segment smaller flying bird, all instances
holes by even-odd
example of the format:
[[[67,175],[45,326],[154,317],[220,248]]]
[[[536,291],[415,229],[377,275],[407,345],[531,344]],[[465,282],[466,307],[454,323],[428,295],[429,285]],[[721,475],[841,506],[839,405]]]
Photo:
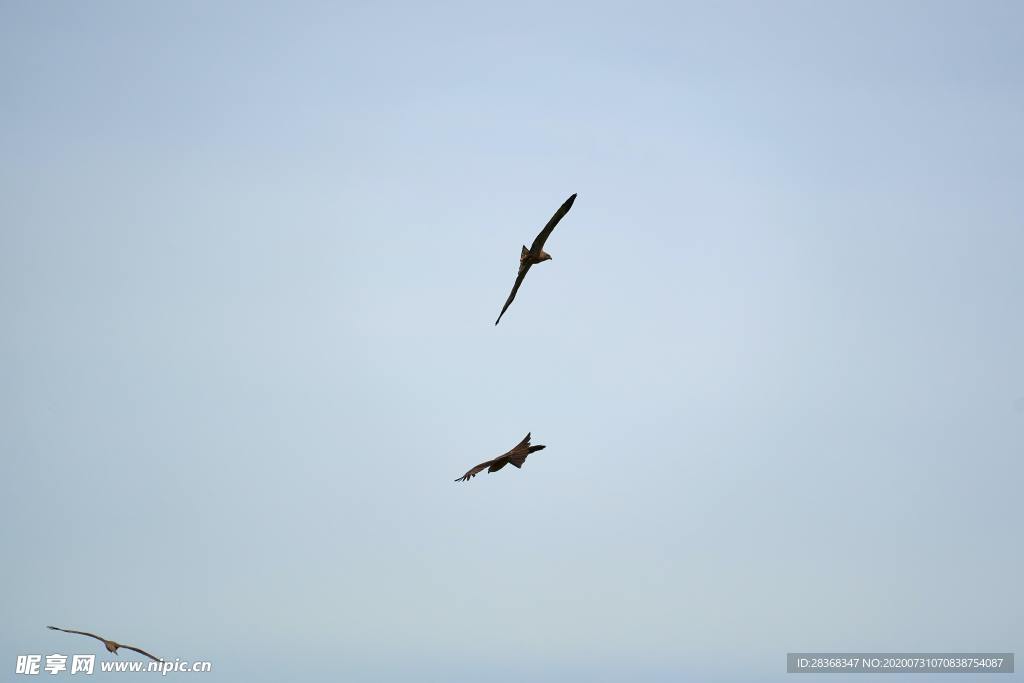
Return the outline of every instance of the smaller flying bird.
[[[157,662],[162,662],[162,660],[137,647],[121,644],[111,640],[108,640],[92,633],[66,629],[52,626],[47,626],[48,629],[62,631],[68,633],[83,635],[88,636],[103,642],[107,650],[113,654],[118,655],[117,649],[123,648],[137,652]]]
[[[529,454],[543,449],[547,446],[541,445],[530,446],[531,435],[529,432],[520,443],[508,452],[491,460],[482,463],[472,468],[461,477],[453,481],[467,481],[485,469],[489,472],[494,472],[499,470],[510,463],[517,468],[521,468]]]
[[[497,325],[504,313],[512,303],[529,269],[535,264],[552,259],[550,255],[543,250],[544,244],[555,227],[571,208],[577,195],[575,192],[560,207],[537,236],[528,250],[524,244],[522,247],[518,275],[511,292],[495,323]]]

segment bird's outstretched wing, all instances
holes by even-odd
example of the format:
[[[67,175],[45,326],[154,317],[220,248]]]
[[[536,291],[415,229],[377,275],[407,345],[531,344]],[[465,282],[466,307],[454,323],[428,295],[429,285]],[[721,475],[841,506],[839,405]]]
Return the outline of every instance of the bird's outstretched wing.
[[[532,254],[538,254],[543,247],[547,239],[555,227],[559,222],[568,212],[572,206],[577,195],[575,192],[561,205],[535,239],[530,250]]]
[[[161,662],[162,660],[139,648],[133,646],[127,645],[120,645],[120,647],[137,652],[144,655],[157,662]]]
[[[61,631],[63,632],[82,635],[88,636],[98,640],[105,644],[107,642],[106,639],[92,633],[66,629],[61,628],[52,626],[47,626],[48,629]]]
[[[502,309],[495,323],[497,325],[504,313],[512,303],[527,273],[532,265],[533,264],[527,261],[521,264],[517,278],[509,296]]]
[[[518,451],[525,449],[528,449],[531,439],[531,434],[529,431],[525,438],[505,455],[515,454]]]
[[[506,460],[517,468],[521,468],[524,463],[527,456],[530,452],[530,447],[531,433],[528,433],[521,442],[501,457],[508,459]]]
[[[456,482],[463,481],[467,481],[482,471],[490,466],[496,461],[490,460],[474,467],[468,471],[461,477],[455,480]]]

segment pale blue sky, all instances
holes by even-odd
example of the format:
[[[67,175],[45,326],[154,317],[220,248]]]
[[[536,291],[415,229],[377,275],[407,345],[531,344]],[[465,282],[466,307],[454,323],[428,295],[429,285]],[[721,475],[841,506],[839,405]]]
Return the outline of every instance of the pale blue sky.
[[[1024,371],[1024,5],[1014,2],[538,3],[3,3],[0,8],[0,501],[4,591],[0,638],[7,677],[18,653],[100,652],[93,644],[44,630],[46,623],[97,631],[171,659],[211,659],[214,681],[460,681],[783,680],[786,651],[1022,651]],[[580,196],[546,246],[555,259],[534,269],[498,328],[492,325],[514,279],[519,251],[571,192]],[[527,431],[548,448],[515,470],[454,484],[465,468],[511,448]]]

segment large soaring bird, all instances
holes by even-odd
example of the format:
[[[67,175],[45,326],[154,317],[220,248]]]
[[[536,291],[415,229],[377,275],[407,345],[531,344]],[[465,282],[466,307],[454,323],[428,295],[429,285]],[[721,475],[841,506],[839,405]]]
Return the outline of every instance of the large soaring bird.
[[[103,642],[108,651],[116,655],[119,648],[123,648],[137,652],[155,661],[159,662],[163,661],[139,648],[128,645],[120,644],[114,641],[108,640],[92,633],[65,629],[52,626],[48,626],[47,628],[64,632],[88,636]]]
[[[552,259],[550,255],[543,250],[544,244],[555,227],[571,208],[577,195],[573,193],[560,207],[537,236],[528,250],[524,244],[522,247],[518,275],[511,292],[495,323],[497,325],[504,313],[512,303],[529,269],[535,264]]]
[[[520,443],[508,452],[491,460],[482,463],[472,468],[461,477],[453,481],[467,481],[485,469],[489,472],[494,472],[499,470],[510,463],[517,468],[521,468],[529,454],[544,449],[544,445],[530,446],[531,435],[529,432]]]

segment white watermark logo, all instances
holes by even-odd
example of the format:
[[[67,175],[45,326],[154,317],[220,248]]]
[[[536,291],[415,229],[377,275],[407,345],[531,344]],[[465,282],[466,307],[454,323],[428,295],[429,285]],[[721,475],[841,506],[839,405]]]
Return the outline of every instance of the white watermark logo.
[[[96,655],[67,655],[56,653],[43,656],[39,654],[16,655],[15,675],[38,675],[42,673],[53,675],[61,673],[92,675],[95,670]],[[101,672],[159,672],[162,676],[172,672],[196,673],[211,672],[213,663],[207,661],[133,661],[125,661],[101,661],[99,667]]]

